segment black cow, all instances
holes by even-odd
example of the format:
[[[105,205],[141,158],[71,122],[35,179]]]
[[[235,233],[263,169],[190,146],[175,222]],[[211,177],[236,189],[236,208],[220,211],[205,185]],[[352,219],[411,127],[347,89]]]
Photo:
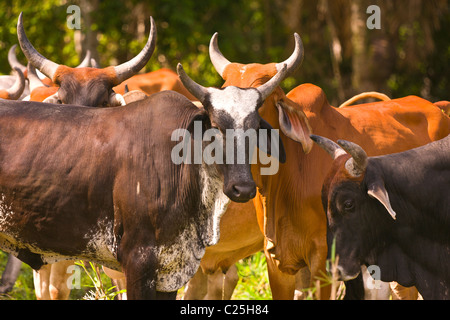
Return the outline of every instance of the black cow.
[[[36,102],[0,102],[0,248],[13,254],[36,270],[45,264],[67,259],[81,259],[96,262],[113,269],[124,271],[127,281],[127,291],[129,299],[174,298],[176,293],[196,272],[206,246],[215,244],[218,240],[220,218],[230,201],[247,202],[257,193],[251,174],[248,156],[245,163],[211,163],[175,164],[172,160],[173,149],[179,143],[171,138],[179,128],[190,134],[199,124],[202,131],[215,126],[216,137],[226,140],[223,134],[228,129],[251,129],[268,128],[257,111],[267,97],[286,75],[286,67],[264,85],[256,89],[243,89],[231,87],[225,89],[205,88],[191,80],[179,65],[178,70],[184,86],[202,102],[205,108],[198,108],[182,95],[171,91],[162,92],[123,107],[97,108],[73,106],[69,107]],[[188,141],[195,145],[195,135],[189,135]],[[236,146],[244,137],[238,136],[233,142]],[[207,147],[207,142],[200,141],[201,150]],[[252,146],[246,143],[246,154]]]
[[[339,257],[339,268],[341,280],[347,280],[357,277],[361,264],[379,266],[381,281],[396,281],[406,287],[415,286],[425,299],[450,299],[450,192],[450,136],[422,147],[399,153],[376,157],[368,157],[361,147],[351,142],[340,140],[337,144],[325,138],[312,135],[312,139],[336,159],[323,187],[322,199],[328,220],[328,242],[336,241],[336,253]]]

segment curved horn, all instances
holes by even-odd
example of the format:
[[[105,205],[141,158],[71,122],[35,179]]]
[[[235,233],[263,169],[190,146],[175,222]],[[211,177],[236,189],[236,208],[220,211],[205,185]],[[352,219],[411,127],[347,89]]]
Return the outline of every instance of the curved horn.
[[[31,93],[35,88],[43,86],[48,86],[44,84],[38,76],[34,67],[31,63],[28,63],[27,67],[28,71],[28,78],[29,82],[30,92]]]
[[[327,138],[315,135],[310,135],[310,137],[314,142],[328,153],[333,159],[334,160],[338,158],[340,156],[346,154],[345,150],[343,149],[337,144],[331,140]]]
[[[122,64],[115,67],[114,68],[117,78],[120,83],[129,78],[137,73],[147,64],[149,60],[152,55],[156,45],[156,28],[155,23],[152,17],[150,17],[150,28],[149,37],[147,42],[145,46],[137,56],[130,60]]]
[[[345,166],[347,170],[352,176],[357,177],[361,176],[364,172],[367,166],[368,157],[365,151],[358,145],[352,142],[344,140],[338,140],[337,143],[348,153],[352,156],[347,162]]]
[[[214,67],[221,77],[223,77],[223,73],[225,69],[231,62],[224,57],[219,48],[217,38],[218,38],[218,34],[219,33],[215,32],[210,41],[209,50],[210,59]]]
[[[207,88],[204,87],[200,85],[190,78],[185,72],[181,64],[182,63],[178,63],[177,68],[177,72],[181,81],[186,89],[201,102],[203,103],[204,99],[205,99],[208,92]]]
[[[269,80],[269,81],[257,88],[256,89],[260,92],[262,96],[262,100],[265,100],[281,82],[282,81],[284,80],[287,75],[287,66],[284,64],[282,68],[278,71],[276,75]]]
[[[25,78],[20,68],[14,67],[14,69],[17,73],[16,77],[16,81],[14,83],[12,87],[6,90],[8,94],[9,99],[14,100],[20,99],[19,98],[23,92],[25,87]]]
[[[53,80],[53,77],[59,65],[47,59],[38,52],[29,41],[24,31],[22,17],[23,13],[21,12],[19,16],[17,27],[17,32],[19,43],[24,54],[29,62],[36,68],[48,77]]]
[[[90,64],[92,68],[96,68],[98,69],[100,68],[100,64],[98,63],[96,59],[92,58],[90,60]]]
[[[17,44],[14,44],[10,49],[8,53],[8,59],[9,65],[13,68],[17,67],[18,68],[24,73],[26,69],[26,67],[19,62],[16,56],[16,50]]]
[[[276,65],[277,71],[281,71],[279,70],[283,67],[283,63],[287,65],[288,72],[287,70],[288,75],[292,74],[302,63],[304,58],[304,48],[303,43],[300,37],[297,33],[294,33],[295,45],[294,51],[290,57],[286,60],[284,62],[278,63]]]
[[[90,50],[86,50],[86,54],[83,60],[76,68],[80,68],[89,67],[91,58],[91,54]]]

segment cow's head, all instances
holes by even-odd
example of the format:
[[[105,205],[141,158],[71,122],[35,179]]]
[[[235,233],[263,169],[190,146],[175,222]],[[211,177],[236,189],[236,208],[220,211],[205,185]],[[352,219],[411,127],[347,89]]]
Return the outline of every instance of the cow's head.
[[[328,231],[327,236],[329,249],[334,241],[336,253],[339,258],[338,269],[342,280],[349,280],[354,278],[359,274],[361,265],[366,264],[374,264],[377,251],[384,246],[375,240],[382,238],[387,240],[393,223],[396,218],[396,214],[391,205],[382,174],[376,164],[370,159],[362,148],[354,143],[343,140],[339,140],[337,144],[327,138],[311,135],[311,139],[327,152],[334,160],[332,168],[323,184],[322,199],[324,209],[327,214]]]
[[[224,193],[232,200],[238,202],[245,202],[253,198],[256,193],[256,186],[250,171],[250,153],[258,142],[258,146],[270,153],[275,147],[274,137],[270,135],[272,127],[260,117],[258,110],[265,100],[286,76],[287,70],[285,64],[274,77],[258,88],[242,88],[231,86],[222,89],[202,87],[186,75],[180,63],[177,69],[180,79],[189,92],[201,102],[212,126],[216,130],[217,138],[223,141],[223,162],[217,164],[224,177]],[[245,137],[248,132],[255,132],[258,138],[259,129],[269,129],[266,142],[257,138],[251,146],[252,139]],[[284,161],[285,153],[276,136],[279,147],[279,155],[280,161]],[[238,154],[238,150],[245,150],[243,159],[242,153]],[[233,159],[228,158],[229,153],[233,153]]]
[[[16,67],[14,67],[15,72],[16,76],[16,79],[14,83],[10,88],[6,89],[0,89],[0,98],[5,99],[11,100],[15,100],[19,99],[23,92],[25,87],[25,79],[24,75],[20,69]]]
[[[125,104],[123,97],[113,91],[113,87],[137,73],[147,64],[154,50],[156,43],[156,29],[154,21],[150,16],[150,34],[146,45],[138,55],[129,61],[114,67],[109,67],[101,69],[84,67],[80,68],[71,68],[64,65],[60,65],[47,59],[38,52],[36,50],[29,41],[24,31],[21,12],[19,18],[17,28],[18,37],[20,45],[24,54],[30,63],[59,86],[59,90],[53,95],[47,98],[44,102],[63,104],[71,104],[95,107],[104,107],[121,105]]]
[[[294,34],[295,46],[294,50],[290,57],[284,61],[279,63],[260,64],[256,63],[246,64],[231,62],[222,54],[218,46],[218,35],[216,32],[210,41],[209,52],[211,61],[217,71],[225,81],[223,87],[234,86],[242,88],[256,88],[264,84],[276,74],[280,71],[284,64],[287,66],[287,76],[291,75],[302,63],[304,56],[304,51],[303,44],[300,37],[297,33]],[[279,127],[284,134],[291,139],[301,144],[305,153],[309,153],[312,147],[312,142],[309,137],[311,131],[310,126],[305,114],[296,103],[288,99],[281,88],[276,88],[268,99],[266,99],[265,106],[260,110],[274,108],[278,109],[278,121]]]

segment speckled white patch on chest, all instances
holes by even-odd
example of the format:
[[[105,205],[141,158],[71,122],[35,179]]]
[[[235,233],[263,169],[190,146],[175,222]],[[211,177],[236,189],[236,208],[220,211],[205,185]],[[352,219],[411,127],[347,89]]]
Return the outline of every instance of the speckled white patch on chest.
[[[117,240],[114,234],[113,229],[113,221],[108,219],[97,220],[97,225],[92,227],[85,235],[84,238],[89,240],[86,253],[89,254],[94,254],[99,259],[105,261],[112,261],[116,260],[117,256]]]
[[[209,166],[203,165],[200,173],[202,190],[202,208],[195,220],[190,222],[183,231],[176,239],[174,243],[162,245],[154,249],[154,254],[158,257],[159,265],[157,276],[156,290],[163,292],[172,292],[177,290],[187,283],[193,276],[199,267],[201,259],[205,252],[205,247],[213,245],[219,241],[220,235],[219,229],[220,225],[220,220],[231,200],[223,193],[223,181],[216,175],[217,173]]]

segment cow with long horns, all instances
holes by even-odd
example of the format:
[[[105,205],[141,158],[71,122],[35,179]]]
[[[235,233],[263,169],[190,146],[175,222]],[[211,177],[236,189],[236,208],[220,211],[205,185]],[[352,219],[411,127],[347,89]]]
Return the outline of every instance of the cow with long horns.
[[[376,157],[368,157],[364,149],[357,144],[344,140],[338,140],[337,144],[328,138],[314,135],[310,137],[334,159],[333,165],[323,185],[322,198],[323,206],[326,213],[328,230],[327,235],[329,246],[334,240],[336,245],[336,253],[339,257],[338,272],[342,280],[353,279],[360,273],[360,265],[376,265],[380,270],[379,275],[383,281],[396,281],[405,286],[415,286],[425,299],[450,299],[450,239],[448,232],[450,225],[450,136],[418,148],[399,153]]]
[[[33,46],[29,41],[25,33],[21,13],[18,20],[17,29],[18,38],[22,51],[30,63],[37,69],[53,81],[52,82],[59,86],[59,90],[54,94],[46,99],[45,102],[60,104],[69,104],[96,107],[104,107],[121,105],[125,105],[122,95],[115,93],[113,88],[125,80],[138,73],[148,62],[156,46],[156,27],[153,18],[150,16],[150,31],[148,40],[145,46],[138,55],[126,62],[117,66],[112,66],[100,69],[87,67],[77,68],[72,68],[58,64],[42,56]]]
[[[2,210],[0,210],[0,248],[14,254],[37,270],[44,264],[67,259],[83,259],[124,271],[127,281],[127,291],[129,299],[174,298],[176,292],[196,272],[206,247],[219,241],[219,226],[221,215],[230,201],[246,202],[255,196],[256,188],[250,169],[250,150],[256,146],[245,142],[245,134],[237,129],[272,129],[259,115],[258,110],[264,101],[286,76],[286,67],[282,68],[272,79],[259,88],[244,89],[231,87],[225,89],[205,88],[188,77],[180,64],[178,71],[181,80],[186,88],[203,104],[204,108],[198,108],[185,97],[172,91],[165,91],[123,107],[111,108],[94,108],[75,106],[59,106],[35,102],[0,102],[0,124],[2,157],[0,161],[0,190]],[[244,145],[244,163],[239,162],[239,156],[230,162],[175,163],[171,160],[173,149],[177,144],[173,139],[174,131],[193,132],[199,127],[201,131],[212,128],[219,140],[231,142],[232,152]],[[55,82],[64,80],[66,67],[57,66],[43,58],[35,60],[33,64],[50,75]],[[234,128],[239,134],[229,141],[222,133]],[[263,149],[271,153],[274,142],[269,134]],[[103,69],[116,78],[125,71],[118,72],[112,67]],[[205,140],[199,144],[202,150],[209,143]],[[185,139],[193,144],[196,134]],[[224,154],[229,143],[223,143]]]
[[[328,248],[326,241],[326,222],[320,199],[324,170],[331,165],[331,161],[321,148],[315,147],[309,136],[312,133],[330,137],[352,138],[363,146],[371,156],[407,150],[440,139],[448,134],[450,127],[450,119],[431,103],[423,99],[411,96],[389,101],[339,108],[335,108],[330,105],[323,90],[313,84],[302,84],[285,95],[281,88],[277,88],[266,100],[264,104],[259,110],[261,116],[276,129],[280,128],[280,136],[286,151],[286,163],[280,166],[276,175],[264,176],[259,174],[262,165],[258,163],[252,166],[252,174],[263,197],[254,198],[261,204],[257,206],[258,221],[263,221],[263,230],[265,238],[265,249],[272,292],[275,299],[293,299],[296,280],[301,278],[303,288],[310,287],[325,269]],[[237,86],[242,88],[257,87],[263,84],[277,72],[278,63],[262,64],[242,64],[229,61],[218,49],[216,39],[211,39],[210,56],[215,67],[225,81],[224,86]],[[329,286],[321,288],[321,295],[324,299],[330,292]]]

